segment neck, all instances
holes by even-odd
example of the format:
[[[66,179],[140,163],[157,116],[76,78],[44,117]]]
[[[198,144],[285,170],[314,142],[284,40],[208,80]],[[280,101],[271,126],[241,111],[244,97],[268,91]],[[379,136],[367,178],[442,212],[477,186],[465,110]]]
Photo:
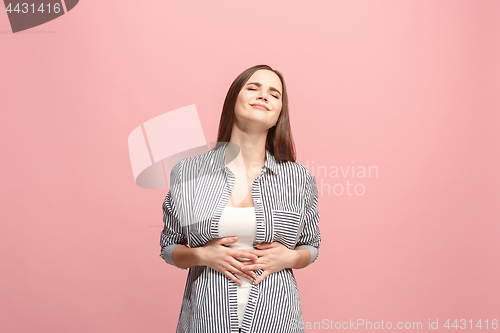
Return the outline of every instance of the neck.
[[[268,131],[251,133],[243,132],[233,125],[233,129],[229,143],[225,150],[230,153],[225,155],[233,156],[237,157],[233,159],[229,158],[230,162],[236,167],[243,167],[247,170],[252,170],[259,173],[266,160],[266,152],[265,145]],[[227,158],[225,163],[228,163]]]

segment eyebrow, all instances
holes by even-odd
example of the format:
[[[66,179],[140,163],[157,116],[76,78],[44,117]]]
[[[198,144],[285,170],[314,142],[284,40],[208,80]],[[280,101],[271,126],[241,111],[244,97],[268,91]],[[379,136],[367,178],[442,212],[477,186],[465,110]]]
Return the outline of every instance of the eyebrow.
[[[258,82],[251,82],[246,84],[248,85],[252,84],[257,86],[260,87],[262,86],[262,84]],[[269,89],[278,93],[281,95],[282,95],[280,91],[274,87],[271,86]]]

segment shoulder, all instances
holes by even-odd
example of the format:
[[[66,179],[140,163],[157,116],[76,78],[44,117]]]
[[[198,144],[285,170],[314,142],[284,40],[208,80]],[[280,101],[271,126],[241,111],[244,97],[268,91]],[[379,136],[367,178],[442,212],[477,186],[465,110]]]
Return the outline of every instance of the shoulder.
[[[210,167],[211,164],[214,158],[215,150],[209,150],[209,151],[202,153],[198,155],[186,157],[181,159],[174,165],[172,169],[172,173],[179,175],[186,172],[200,171],[206,168]]]
[[[279,163],[280,166],[280,170],[285,174],[283,175],[289,175],[293,174],[295,176],[309,180],[312,177],[314,177],[309,171],[307,167],[304,165],[296,162],[290,161],[283,161]]]
[[[293,178],[288,175],[285,176],[289,178],[296,179],[298,186],[302,189],[309,200],[313,198],[317,198],[318,194],[318,189],[316,179],[314,175],[309,172],[307,166],[295,162],[287,161],[283,166],[285,169],[290,170],[296,175]]]
[[[283,181],[288,182],[291,180],[298,186],[306,191],[313,186],[315,186],[316,182],[314,175],[309,172],[308,168],[304,165],[296,162],[290,161],[283,161],[279,163],[280,177]]]

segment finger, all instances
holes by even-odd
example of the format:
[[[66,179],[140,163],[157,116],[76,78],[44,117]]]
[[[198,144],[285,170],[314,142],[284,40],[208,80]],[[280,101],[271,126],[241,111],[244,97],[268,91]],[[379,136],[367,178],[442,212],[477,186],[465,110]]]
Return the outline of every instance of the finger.
[[[262,256],[257,259],[254,260],[242,261],[243,264],[248,265],[259,264],[263,264],[267,262],[268,260],[268,258],[264,256]]]
[[[231,280],[237,284],[240,285],[242,284],[241,280],[240,280],[234,275],[230,272],[228,271],[223,272],[224,276],[225,275]]]
[[[237,241],[237,236],[232,236],[230,237],[225,237],[217,239],[216,243],[219,244],[223,245],[225,244],[229,244],[233,243]]]
[[[255,280],[257,276],[256,275],[253,271],[246,273],[241,271],[237,271],[234,273],[242,277],[243,277],[248,280],[253,281]]]
[[[241,250],[239,251],[243,251],[254,254],[257,258],[255,259],[257,259],[265,255],[266,254],[265,250],[255,249],[249,250],[251,249],[244,249],[246,250]]]
[[[240,273],[240,275],[245,275],[248,279],[253,281],[256,277],[256,276],[255,272],[246,270],[244,269],[245,265],[241,262],[235,259],[231,258],[232,260],[229,261],[230,265],[229,270],[235,273]]]
[[[265,278],[269,275],[269,271],[264,271],[254,283],[256,286],[259,283]]]
[[[243,263],[243,268],[244,268],[249,265],[252,265],[257,263],[257,260],[249,260],[245,261],[241,261],[242,265]]]
[[[230,255],[234,257],[243,258],[247,259],[254,260],[258,259],[258,256],[256,254],[244,251],[245,250],[234,250],[230,252]]]
[[[266,256],[262,256],[256,259],[243,261],[240,262],[246,265],[248,265],[264,263],[267,261],[267,257]]]
[[[247,270],[243,268],[245,268],[245,264],[242,262],[233,258],[230,258],[232,259],[228,261],[231,266],[230,265],[229,269],[234,272],[239,271],[244,274],[249,274],[251,273]]]
[[[263,269],[265,266],[262,264],[254,264],[250,265],[245,265],[245,267],[241,270],[246,271],[254,271],[259,269]]]
[[[272,243],[258,243],[257,242],[256,247],[260,250],[268,249],[274,247]]]
[[[231,273],[236,274],[245,278],[251,281],[255,280],[256,276],[255,272],[251,271],[252,272],[248,272],[241,270],[238,267],[240,266],[232,266],[230,267],[229,267],[228,271],[233,272]]]

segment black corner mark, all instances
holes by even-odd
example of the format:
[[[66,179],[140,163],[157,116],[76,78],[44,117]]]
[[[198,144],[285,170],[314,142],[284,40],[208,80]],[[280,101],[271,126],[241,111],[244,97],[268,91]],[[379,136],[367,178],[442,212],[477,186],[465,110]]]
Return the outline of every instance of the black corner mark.
[[[13,33],[21,31],[35,27],[55,19],[65,14],[64,5],[66,6],[66,11],[70,11],[72,9],[78,4],[79,0],[61,0],[57,1],[51,0],[3,0]]]
[[[64,0],[64,1],[66,5],[66,9],[68,12],[72,9],[78,4],[79,0]]]

